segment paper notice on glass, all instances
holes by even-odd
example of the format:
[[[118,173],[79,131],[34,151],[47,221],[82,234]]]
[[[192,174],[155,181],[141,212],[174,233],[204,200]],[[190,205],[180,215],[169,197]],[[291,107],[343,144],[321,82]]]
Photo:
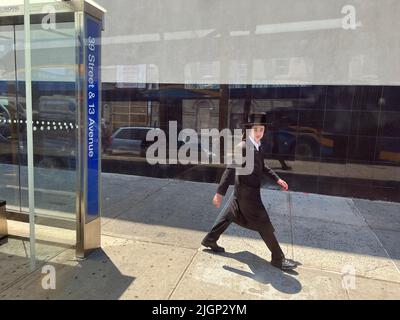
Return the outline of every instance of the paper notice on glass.
[[[117,88],[146,88],[146,64],[140,64],[138,65],[117,65]]]

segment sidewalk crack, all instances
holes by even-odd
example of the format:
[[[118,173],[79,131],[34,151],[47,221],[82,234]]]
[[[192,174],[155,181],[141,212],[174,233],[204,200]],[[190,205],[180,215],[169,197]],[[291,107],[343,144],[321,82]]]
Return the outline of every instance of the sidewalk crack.
[[[293,222],[293,214],[292,205],[293,207],[291,193],[289,190],[287,198],[288,200],[289,221],[290,226],[291,246],[291,252],[292,254],[291,259],[295,260],[294,253],[294,241]]]
[[[368,222],[367,220],[362,214],[358,208],[355,204],[352,198],[348,200],[352,202],[352,207],[358,215],[362,217],[362,218],[365,222],[367,226],[370,230],[385,253],[387,257],[399,274],[400,274],[400,271],[393,259],[388,252],[381,241],[377,235],[374,230]]]
[[[199,251],[197,250],[196,250],[189,262],[181,274],[176,283],[174,287],[168,295],[166,299],[167,300],[171,300],[172,295],[173,295],[181,282],[183,278],[190,266],[193,262],[194,258],[195,258]]]

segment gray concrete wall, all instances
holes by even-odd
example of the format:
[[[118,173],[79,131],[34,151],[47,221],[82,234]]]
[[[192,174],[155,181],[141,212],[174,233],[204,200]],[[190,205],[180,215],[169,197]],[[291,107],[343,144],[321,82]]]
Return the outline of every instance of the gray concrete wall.
[[[400,84],[400,41],[397,33],[400,28],[400,0],[295,0],[133,0],[96,0],[108,10],[103,42],[103,81],[181,83],[242,83],[265,84],[277,83],[314,84],[378,84],[391,85]],[[349,18],[350,11],[341,12],[346,4],[355,8],[355,20]],[[352,26],[356,29],[345,29]]]

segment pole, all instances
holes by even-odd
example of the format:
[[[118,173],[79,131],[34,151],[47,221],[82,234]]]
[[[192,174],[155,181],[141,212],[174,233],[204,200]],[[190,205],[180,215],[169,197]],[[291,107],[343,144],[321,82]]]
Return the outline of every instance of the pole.
[[[28,192],[29,214],[30,236],[30,266],[32,271],[35,267],[36,263],[35,240],[35,218],[34,185],[34,179],[33,146],[33,132],[32,128],[33,124],[32,117],[32,92],[31,69],[31,49],[30,26],[30,5],[29,0],[24,0],[24,26],[25,44],[24,48],[25,58],[25,78],[26,100],[27,142],[28,173]]]

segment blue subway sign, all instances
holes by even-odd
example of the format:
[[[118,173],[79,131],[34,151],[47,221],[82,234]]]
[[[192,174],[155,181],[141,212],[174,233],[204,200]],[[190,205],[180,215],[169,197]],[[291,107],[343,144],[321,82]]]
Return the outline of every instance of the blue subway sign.
[[[100,43],[101,27],[100,22],[87,15],[85,17],[85,28],[86,32],[85,43],[85,57],[86,99],[86,110],[87,114],[86,131],[87,155],[86,153],[87,165],[86,179],[87,183],[87,222],[99,216],[99,174],[99,139],[100,107],[99,75],[100,59],[100,52],[101,48]]]

